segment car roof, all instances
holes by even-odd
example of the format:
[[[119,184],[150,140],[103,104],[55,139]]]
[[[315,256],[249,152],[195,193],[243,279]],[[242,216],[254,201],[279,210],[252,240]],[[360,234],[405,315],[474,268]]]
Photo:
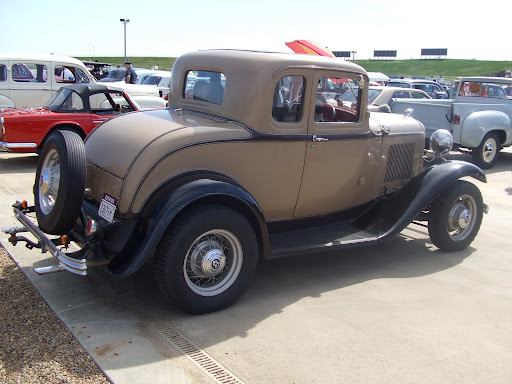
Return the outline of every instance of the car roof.
[[[71,89],[76,92],[82,97],[87,97],[91,94],[95,93],[104,92],[111,90],[114,91],[123,92],[123,89],[114,85],[111,85],[107,83],[89,83],[85,84],[81,83],[82,84],[75,84],[66,86],[61,88]]]
[[[8,53],[6,54],[0,54],[0,60],[21,61],[46,61],[64,63],[71,63],[81,67],[85,66],[83,62],[77,59],[67,56],[56,55],[48,54],[32,54],[14,53],[10,54]]]

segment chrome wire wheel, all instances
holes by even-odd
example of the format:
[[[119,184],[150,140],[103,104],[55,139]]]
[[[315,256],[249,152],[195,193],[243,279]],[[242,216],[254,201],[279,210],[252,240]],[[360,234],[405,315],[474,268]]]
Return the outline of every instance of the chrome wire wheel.
[[[430,209],[428,223],[428,231],[433,244],[442,250],[448,252],[453,252],[462,250],[468,247],[477,235],[482,221],[484,206],[481,194],[477,186],[467,181],[459,180],[454,183],[445,189],[445,191],[435,199]]]
[[[473,231],[477,218],[476,211],[477,213],[477,204],[475,198],[470,195],[462,195],[454,202],[448,216],[448,224],[447,228],[448,234],[453,241],[464,241]]]
[[[44,158],[38,183],[38,192],[39,204],[42,214],[48,215],[53,210],[57,200],[60,181],[61,168],[60,165],[60,159],[57,150],[51,149]]]
[[[184,260],[183,271],[186,283],[191,290],[195,293],[202,296],[215,296],[227,290],[237,279],[241,269],[243,261],[243,252],[241,243],[235,235],[227,230],[215,229],[207,232],[196,238],[188,250]]]

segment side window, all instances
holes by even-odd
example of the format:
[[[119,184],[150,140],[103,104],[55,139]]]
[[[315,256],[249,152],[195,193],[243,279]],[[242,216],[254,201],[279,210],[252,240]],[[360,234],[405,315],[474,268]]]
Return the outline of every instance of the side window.
[[[76,82],[79,83],[89,83],[90,81],[88,76],[84,73],[82,69],[78,68],[75,68],[76,78]]]
[[[66,84],[81,83],[89,83],[89,80],[86,74],[79,68],[71,66],[57,65],[54,70],[54,79],[56,83]]]
[[[48,78],[47,66],[42,64],[38,64],[28,63],[29,64],[21,63],[13,64],[11,69],[13,81],[18,82],[32,82],[43,83],[47,82]]]
[[[394,93],[392,97],[393,98],[409,98],[409,92],[405,91],[399,91]]]
[[[2,64],[0,64],[0,82],[5,82],[7,79],[7,66]]]
[[[428,97],[428,96],[422,93],[416,92],[412,92],[412,98],[415,99],[427,99]]]
[[[92,111],[96,112],[107,111],[112,111],[113,107],[110,102],[105,93],[98,93],[90,96],[89,99],[90,106]]]
[[[325,77],[320,79],[317,88],[314,118],[316,122],[357,122],[359,119],[359,115],[362,93],[362,89],[360,89],[358,80],[351,78],[339,78]]]
[[[275,88],[272,107],[272,116],[275,121],[282,122],[297,122],[301,120],[302,116],[304,97],[305,79],[301,76],[285,76],[278,81]]]
[[[223,101],[226,79],[225,75],[219,72],[201,71],[189,71],[186,76],[185,87],[183,91],[183,97],[189,99],[220,105]]]
[[[74,112],[81,111],[84,109],[83,102],[80,96],[74,91],[69,94],[61,105],[59,109],[61,111],[65,111]]]

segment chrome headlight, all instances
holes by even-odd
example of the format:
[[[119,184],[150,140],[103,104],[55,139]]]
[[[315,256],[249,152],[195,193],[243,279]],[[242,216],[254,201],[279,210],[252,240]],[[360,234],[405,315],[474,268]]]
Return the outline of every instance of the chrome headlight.
[[[431,136],[430,141],[430,147],[433,152],[437,155],[443,156],[449,153],[452,149],[454,140],[452,134],[448,130],[444,129],[439,129],[434,132]]]

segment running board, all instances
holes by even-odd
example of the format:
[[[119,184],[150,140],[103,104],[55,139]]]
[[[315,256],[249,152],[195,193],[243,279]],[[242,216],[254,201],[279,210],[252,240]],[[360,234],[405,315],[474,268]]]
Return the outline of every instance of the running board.
[[[369,232],[353,226],[346,222],[342,222],[326,226],[316,227],[312,229],[302,229],[285,232],[270,234],[270,247],[272,258],[294,255],[312,253],[364,245],[376,244],[379,240],[378,236]]]

